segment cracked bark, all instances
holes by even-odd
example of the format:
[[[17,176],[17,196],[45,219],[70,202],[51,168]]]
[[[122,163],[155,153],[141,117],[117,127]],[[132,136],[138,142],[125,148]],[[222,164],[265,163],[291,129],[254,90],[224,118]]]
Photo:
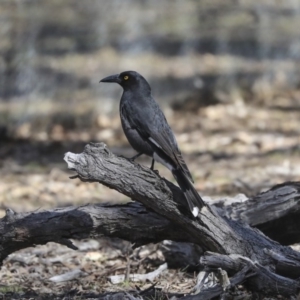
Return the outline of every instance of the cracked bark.
[[[300,182],[287,182],[275,186],[269,190],[245,201],[238,200],[233,202],[231,201],[220,201],[214,205],[222,209],[222,214],[233,220],[240,220],[252,226],[255,226],[271,238],[285,245],[289,245],[300,242]]]
[[[281,245],[267,237],[258,230],[244,223],[230,219],[224,215],[219,214],[216,209],[205,204],[201,209],[199,215],[196,219],[189,214],[185,206],[184,198],[179,188],[167,181],[151,170],[127,159],[113,155],[104,143],[87,145],[83,153],[79,154],[67,153],[65,158],[69,168],[75,170],[81,180],[97,181],[124,194],[141,203],[147,208],[164,217],[182,229],[190,242],[199,245],[204,249],[223,255],[237,255],[248,258],[253,266],[257,264],[263,268],[256,268],[256,275],[250,278],[254,290],[272,295],[282,294],[287,295],[296,294],[300,286],[298,281],[282,275],[278,266],[278,256],[291,259],[294,265],[300,266],[300,254],[287,247]],[[267,252],[271,250],[278,255],[276,259]],[[277,284],[280,278],[282,284]],[[269,288],[264,290],[264,285]]]
[[[280,294],[289,296],[297,293],[300,286],[298,281],[294,279],[300,266],[300,255],[289,247],[285,247],[267,237],[257,229],[253,229],[247,224],[235,219],[250,220],[256,220],[253,214],[246,213],[249,208],[242,203],[237,210],[225,209],[226,205],[219,204],[217,209],[205,204],[201,209],[199,217],[193,218],[186,206],[186,202],[180,189],[149,169],[127,159],[113,155],[104,144],[88,144],[82,154],[67,153],[65,158],[70,169],[76,170],[76,176],[82,180],[90,182],[95,181],[114,189],[137,201],[126,205],[88,205],[76,208],[72,207],[56,209],[51,211],[17,214],[9,210],[4,218],[0,222],[0,255],[1,261],[10,253],[19,249],[37,244],[43,244],[49,241],[54,241],[75,248],[68,239],[73,238],[77,239],[105,235],[120,238],[134,242],[138,245],[165,240],[188,242],[199,246],[206,251],[210,251],[220,255],[227,256],[234,255],[247,258],[252,263],[248,266],[255,275],[250,277],[245,277],[246,282],[251,284],[251,290],[274,295]],[[236,270],[236,274],[243,274],[242,269],[244,265],[240,264],[240,268]],[[264,292],[264,284],[269,288]],[[202,260],[202,266],[207,266]]]

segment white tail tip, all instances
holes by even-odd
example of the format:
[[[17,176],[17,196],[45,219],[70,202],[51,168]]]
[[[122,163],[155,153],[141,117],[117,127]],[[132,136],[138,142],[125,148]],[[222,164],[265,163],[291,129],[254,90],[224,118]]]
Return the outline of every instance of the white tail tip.
[[[199,212],[199,208],[197,207],[193,207],[193,209],[192,214],[195,216],[193,217],[197,217]]]

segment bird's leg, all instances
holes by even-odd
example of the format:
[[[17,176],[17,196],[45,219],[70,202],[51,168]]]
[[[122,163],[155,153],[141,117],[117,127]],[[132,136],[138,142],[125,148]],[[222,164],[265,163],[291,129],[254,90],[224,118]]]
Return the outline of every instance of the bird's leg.
[[[130,158],[129,159],[133,161],[144,153],[141,152],[137,154]]]
[[[159,171],[158,170],[154,170],[154,165],[155,161],[153,158],[152,161],[150,169],[156,173],[158,175],[159,175]]]
[[[153,158],[152,161],[150,169],[153,170],[154,170],[154,166],[155,160]]]

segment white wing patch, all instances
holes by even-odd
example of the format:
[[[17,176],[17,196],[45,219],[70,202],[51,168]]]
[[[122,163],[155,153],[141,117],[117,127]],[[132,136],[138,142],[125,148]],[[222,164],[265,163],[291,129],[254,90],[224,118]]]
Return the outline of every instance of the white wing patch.
[[[171,171],[173,170],[173,169],[172,165],[165,161],[159,156],[154,152],[153,155],[153,157],[155,161],[160,163],[166,167]]]
[[[151,137],[149,137],[149,140],[159,148],[162,149],[160,145]]]
[[[199,212],[199,208],[197,207],[193,207],[193,209],[192,214],[195,216],[193,217],[197,217]]]

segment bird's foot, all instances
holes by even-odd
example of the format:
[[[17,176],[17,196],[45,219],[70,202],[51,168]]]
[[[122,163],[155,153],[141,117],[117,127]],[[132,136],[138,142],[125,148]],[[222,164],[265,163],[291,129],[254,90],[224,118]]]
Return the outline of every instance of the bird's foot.
[[[132,157],[128,157],[121,155],[119,156],[121,157],[132,162],[136,160],[135,159],[142,155],[144,153],[139,153],[137,154]]]
[[[144,153],[139,153],[130,158],[127,158],[132,161],[133,161],[137,158],[143,154]]]
[[[152,171],[158,175],[159,175],[159,171],[157,170],[153,170],[152,168]]]
[[[122,156],[124,155],[120,155],[118,156],[132,163],[136,162],[135,161],[134,158],[130,157]]]

